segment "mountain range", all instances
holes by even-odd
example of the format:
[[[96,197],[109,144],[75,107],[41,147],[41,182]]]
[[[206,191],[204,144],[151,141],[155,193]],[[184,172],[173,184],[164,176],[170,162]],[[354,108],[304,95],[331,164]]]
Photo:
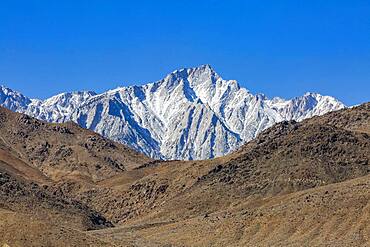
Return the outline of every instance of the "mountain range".
[[[194,246],[343,246],[370,246],[370,102],[354,107],[340,110],[300,121],[283,121],[261,132],[257,137],[230,154],[213,159],[192,161],[168,161],[154,160],[127,147],[81,127],[74,123],[49,123],[0,107],[0,246],[69,246],[73,247],[90,246],[136,247],[171,246],[175,247]]]
[[[215,158],[232,152],[248,141],[254,139],[259,133],[277,123],[288,120],[301,121],[308,118],[344,108],[344,104],[332,97],[313,93],[307,93],[302,96],[287,100],[277,97],[270,99],[262,94],[254,94],[242,87],[234,80],[223,80],[209,64],[193,68],[177,70],[169,74],[162,80],[140,86],[121,87],[98,94],[91,91],[64,93],[59,94],[45,100],[31,99],[13,90],[3,86],[0,89],[0,105],[12,110],[49,122],[61,123],[72,121],[84,128],[92,130],[110,139],[124,144],[153,158],[169,160],[194,160]]]

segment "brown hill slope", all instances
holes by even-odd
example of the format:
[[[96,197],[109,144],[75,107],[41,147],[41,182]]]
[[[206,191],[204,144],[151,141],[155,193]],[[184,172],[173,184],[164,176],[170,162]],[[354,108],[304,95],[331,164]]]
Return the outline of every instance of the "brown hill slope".
[[[353,131],[356,131],[370,134],[369,124],[370,118],[369,114],[370,108],[370,103],[366,103],[352,108],[346,109],[341,110],[329,113],[319,117],[315,117],[306,121],[314,122],[318,122],[322,124],[325,124]]]
[[[370,183],[370,103],[361,106],[332,113],[300,122],[286,122],[278,124],[262,133],[253,141],[248,143],[235,153],[217,159],[204,161],[172,161],[168,162],[152,161],[140,156],[124,169],[117,169],[109,161],[101,171],[93,167],[107,156],[119,157],[116,149],[107,144],[97,145],[95,139],[92,151],[88,149],[90,143],[86,137],[94,134],[86,130],[79,133],[80,128],[74,125],[50,125],[20,115],[16,117],[30,121],[20,128],[12,126],[11,121],[0,128],[0,148],[10,155],[2,158],[6,172],[25,177],[25,183],[32,181],[49,185],[42,187],[42,192],[64,201],[73,201],[115,223],[115,228],[81,233],[81,226],[75,225],[68,235],[72,240],[94,236],[97,241],[119,246],[323,246],[369,246],[370,226]],[[63,145],[68,145],[77,159],[83,159],[86,164],[75,162],[71,157],[60,161],[57,150],[61,149],[60,138]],[[72,139],[79,137],[77,142],[69,140],[70,132],[74,133]],[[40,153],[40,142],[46,140],[50,144],[42,146]],[[74,168],[80,179],[66,179],[75,177]],[[50,227],[51,231],[56,234],[60,230]],[[33,171],[36,166],[43,174]],[[22,148],[22,139],[28,144]],[[98,143],[110,143],[103,139]],[[25,128],[29,134],[22,134]],[[96,241],[92,246],[99,246]],[[58,138],[49,137],[55,134]],[[69,219],[65,222],[74,222]]]
[[[83,201],[115,222],[130,222],[148,214],[172,215],[176,218],[183,218],[206,214],[228,207],[234,203],[249,198],[258,198],[275,196],[348,180],[366,175],[370,173],[369,161],[370,157],[370,138],[368,134],[330,125],[322,122],[327,116],[323,116],[300,123],[288,122],[281,123],[265,131],[255,140],[247,144],[233,154],[217,159],[205,161],[192,161],[186,162],[178,161],[158,163],[125,173],[106,180],[88,189],[62,184],[55,189],[66,194],[70,193],[79,200]],[[362,107],[341,111],[330,117],[331,121],[342,118],[344,114],[355,115],[359,112],[369,119],[370,111],[364,111]],[[370,130],[370,121],[366,122],[362,120],[362,129]],[[350,122],[355,125],[355,120]]]
[[[116,246],[114,244],[103,241],[93,236],[87,232],[72,228],[52,219],[46,220],[42,220],[34,217],[28,214],[16,213],[0,209],[0,246],[7,247],[51,247],[62,247],[66,246],[71,247],[92,246],[101,247],[99,246],[110,247]]]
[[[112,176],[126,170],[129,170],[144,163],[151,161],[149,158],[113,141],[108,140],[93,132],[82,128],[73,123],[59,124],[51,124],[40,121],[23,114],[14,113],[4,108],[0,107],[0,149],[9,153],[14,157],[24,161],[28,164],[38,168],[41,172],[53,179],[61,179],[64,177],[81,178],[95,181]]]
[[[63,246],[63,243],[72,246],[80,246],[76,243],[83,243],[84,235],[82,231],[90,229],[98,229],[112,226],[113,225],[98,213],[80,202],[67,198],[53,195],[44,189],[49,185],[40,186],[36,183],[28,181],[32,177],[27,175],[27,180],[23,178],[23,174],[19,175],[16,169],[14,174],[7,163],[0,161],[0,245],[5,244],[12,246]],[[91,243],[100,243],[101,241],[91,239]]]
[[[107,140],[92,132],[81,128],[72,123],[62,124],[50,124],[34,119],[22,114],[15,113],[0,107],[0,246],[5,243],[11,246],[82,246],[86,244],[93,246],[112,246],[93,237],[84,231],[113,226],[100,213],[88,207],[84,203],[63,195],[52,193],[49,188],[55,186],[55,182],[61,180],[66,181],[70,180],[88,184],[139,166],[151,160],[145,156],[131,150],[120,144]]]
[[[97,236],[118,239],[132,243],[140,239],[140,246],[162,246],[166,244],[177,246],[280,246],[324,245],[365,246],[369,243],[370,230],[368,226],[370,218],[369,209],[370,138],[368,134],[370,127],[368,104],[362,106],[333,113],[329,116],[319,117],[298,123],[294,122],[281,123],[267,130],[233,154],[209,161],[183,162],[167,162],[140,169],[129,176],[137,178],[128,183],[124,174],[100,183],[109,186],[95,190],[81,193],[87,195],[93,195],[90,205],[99,211],[104,210],[105,216],[116,221],[125,222],[125,226],[110,230],[97,231]]]
[[[69,224],[81,229],[93,229],[101,227],[112,226],[100,214],[92,210],[80,202],[67,198],[57,197],[48,192],[44,189],[47,185],[42,186],[42,187],[35,183],[26,181],[21,178],[14,176],[2,170],[2,164],[0,161],[0,208],[1,208],[15,212],[31,214],[36,217],[40,216],[40,218],[52,218],[56,220],[60,217],[69,222]]]
[[[180,219],[170,212],[165,212],[161,218],[157,216],[144,218],[134,224],[92,232],[95,236],[120,246],[235,246],[357,246],[370,246],[370,175],[355,179],[283,195],[264,198],[248,198],[236,201],[228,207],[224,207],[212,213]]]

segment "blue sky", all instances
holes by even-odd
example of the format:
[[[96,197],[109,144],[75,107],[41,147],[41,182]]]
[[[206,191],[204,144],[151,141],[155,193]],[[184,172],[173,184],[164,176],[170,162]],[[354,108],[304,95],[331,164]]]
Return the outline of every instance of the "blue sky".
[[[22,92],[29,97],[45,98],[63,91],[92,90],[99,92],[119,86],[139,84],[160,79],[173,70],[184,67],[191,67],[203,64],[211,64],[220,75],[227,79],[235,79],[254,93],[261,92],[270,97],[277,96],[288,98],[312,91],[334,96],[350,105],[370,101],[370,1],[350,0],[311,0],[253,1],[213,0],[195,1],[138,1],[88,0],[84,1],[30,0],[26,1],[2,0],[0,4],[0,83]]]

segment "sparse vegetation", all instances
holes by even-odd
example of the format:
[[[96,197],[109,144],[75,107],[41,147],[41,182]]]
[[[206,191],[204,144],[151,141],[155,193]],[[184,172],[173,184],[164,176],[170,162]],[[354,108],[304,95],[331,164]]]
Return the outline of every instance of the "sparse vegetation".
[[[0,113],[0,217],[0,244],[19,246],[83,246],[368,246],[370,242],[370,102],[357,107],[334,112],[300,122],[282,122],[263,132],[254,140],[248,143],[232,154],[215,159],[202,161],[153,161],[119,144],[107,140],[87,130],[83,130],[73,124],[49,124],[2,109]]]

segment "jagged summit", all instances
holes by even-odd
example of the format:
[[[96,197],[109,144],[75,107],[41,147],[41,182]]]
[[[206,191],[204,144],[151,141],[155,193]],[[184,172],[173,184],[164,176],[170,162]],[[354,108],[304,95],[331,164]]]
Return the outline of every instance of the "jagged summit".
[[[14,111],[21,110],[21,111],[26,109],[27,107],[32,101],[27,97],[18,92],[11,89],[5,86],[1,85],[0,88],[0,104],[5,107],[9,109]]]
[[[159,87],[163,87],[167,89],[167,90],[171,90],[175,88],[179,85],[182,85],[184,88],[184,90],[189,88],[193,89],[201,87],[214,87],[218,81],[222,80],[222,79],[211,66],[207,64],[208,65],[202,65],[197,67],[189,68],[185,68],[176,70],[169,74],[163,79],[152,84],[154,88]]]
[[[45,100],[30,99],[17,92],[2,87],[0,94],[0,104],[14,111],[19,111],[49,122],[59,122],[74,121],[84,128],[88,128],[116,141],[126,144],[135,149],[152,157],[164,159],[205,159],[224,155],[234,150],[244,143],[256,137],[258,133],[278,122],[286,120],[300,120],[343,108],[343,104],[334,98],[314,93],[307,93],[302,96],[287,100],[280,98],[268,98],[262,94],[253,94],[246,89],[241,87],[235,80],[223,80],[211,66],[206,64],[197,67],[180,69],[168,74],[163,80],[138,86],[121,87],[98,94],[89,91],[66,93],[62,93]]]
[[[217,75],[217,73],[210,64],[204,64],[199,66],[186,68],[177,69],[175,70],[171,73],[169,74],[174,74],[183,73],[185,72],[189,74],[196,72],[204,73],[213,74]]]

